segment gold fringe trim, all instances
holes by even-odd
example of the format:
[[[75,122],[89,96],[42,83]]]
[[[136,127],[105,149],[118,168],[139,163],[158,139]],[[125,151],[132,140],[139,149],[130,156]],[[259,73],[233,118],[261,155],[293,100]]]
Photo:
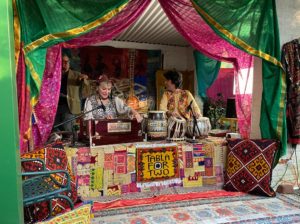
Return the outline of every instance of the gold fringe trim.
[[[286,74],[282,69],[281,80],[281,84],[282,82],[281,91],[280,102],[279,106],[280,110],[278,115],[277,124],[277,131],[278,137],[282,136],[283,119],[285,119],[285,117],[283,117],[284,105],[284,101],[286,93]]]
[[[16,7],[16,2],[17,1],[13,0],[13,6],[14,28],[14,33],[15,51],[15,71],[17,72],[18,63],[19,57],[21,47],[21,43],[20,26],[20,22],[18,14],[17,5]]]
[[[51,40],[56,39],[64,38],[80,34],[81,33],[88,31],[106,22],[114,16],[121,11],[127,6],[128,2],[126,3],[125,3],[119,7],[107,13],[107,14],[100,18],[84,26],[72,29],[64,32],[53,34],[49,34],[31,43],[24,47],[24,53],[26,54],[42,45],[42,44]]]
[[[31,76],[35,82],[38,87],[39,89],[41,85],[41,81],[40,78],[38,74],[35,70],[33,65],[30,59],[26,56],[25,57],[25,62],[29,69],[31,74]],[[30,102],[32,107],[35,106],[38,100],[38,97],[36,96],[32,97],[30,97]],[[28,86],[28,83],[27,84]]]
[[[217,22],[209,15],[194,2],[194,0],[192,0],[192,3],[193,5],[200,14],[204,17],[215,27],[228,38],[232,41],[236,43],[241,47],[247,51],[249,53],[253,55],[255,55],[268,61],[272,63],[281,67],[282,67],[282,63],[272,56],[263,52],[259,50],[257,50],[250,46],[242,40],[235,36],[227,30]]]

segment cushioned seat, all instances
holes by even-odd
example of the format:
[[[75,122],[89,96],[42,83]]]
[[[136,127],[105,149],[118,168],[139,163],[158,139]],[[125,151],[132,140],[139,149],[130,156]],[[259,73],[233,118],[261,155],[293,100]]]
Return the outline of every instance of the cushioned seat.
[[[58,198],[65,199],[69,204],[72,210],[74,208],[73,201],[67,196],[60,193],[66,192],[71,190],[70,181],[70,176],[68,172],[64,170],[46,170],[45,166],[44,161],[40,159],[35,158],[33,159],[22,159],[21,162],[36,162],[42,164],[42,169],[37,171],[31,172],[23,172],[22,174],[23,180],[22,184],[23,192],[23,200],[24,206],[26,206],[40,202],[45,201],[50,201],[51,199]],[[59,174],[63,174],[66,180],[65,184],[60,183],[59,181],[55,179],[55,175]],[[49,203],[50,211],[52,210],[51,203]]]

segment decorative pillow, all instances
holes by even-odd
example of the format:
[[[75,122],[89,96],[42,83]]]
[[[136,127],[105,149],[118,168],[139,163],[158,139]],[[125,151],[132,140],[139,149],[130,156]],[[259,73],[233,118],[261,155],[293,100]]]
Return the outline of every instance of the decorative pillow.
[[[274,191],[271,187],[272,168],[274,157],[279,145],[278,141],[272,140],[266,140],[234,139],[227,139],[228,143],[227,163],[224,178],[224,189],[228,191],[239,191],[254,194],[268,196],[272,197],[276,195]]]
[[[47,170],[65,170],[69,172],[71,180],[71,192],[65,192],[61,193],[64,194],[71,198],[74,203],[77,199],[77,192],[75,178],[73,175],[68,163],[67,156],[61,143],[56,143],[54,144],[48,145],[43,148],[38,149],[31,152],[25,153],[21,155],[21,158],[38,158],[44,160],[45,164]],[[44,220],[49,217],[49,209],[48,202],[43,202],[34,204],[32,213],[33,213],[31,218],[36,221],[40,221]],[[62,212],[69,207],[69,203],[64,200],[56,199],[51,200],[52,206],[52,215],[54,215]],[[22,162],[22,169],[26,172],[41,170],[43,166],[38,162]],[[64,174],[55,175],[55,179],[59,182],[64,184],[66,183],[66,179]]]
[[[86,224],[91,223],[91,204],[85,204],[73,210],[69,211],[65,213],[50,219],[49,221],[41,222],[39,223],[42,224],[56,224],[60,223],[69,224],[77,224],[75,223]]]

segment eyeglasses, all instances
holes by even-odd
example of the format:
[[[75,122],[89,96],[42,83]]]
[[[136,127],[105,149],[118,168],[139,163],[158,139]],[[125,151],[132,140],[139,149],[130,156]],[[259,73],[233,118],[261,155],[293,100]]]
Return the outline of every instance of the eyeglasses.
[[[62,60],[62,63],[69,63],[69,60]]]

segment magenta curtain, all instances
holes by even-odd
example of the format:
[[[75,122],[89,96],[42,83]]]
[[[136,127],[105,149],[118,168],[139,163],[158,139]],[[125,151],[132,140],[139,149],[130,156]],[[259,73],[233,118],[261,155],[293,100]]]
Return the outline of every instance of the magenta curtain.
[[[169,19],[178,31],[193,47],[207,56],[220,61],[225,61],[233,63],[235,70],[236,94],[236,106],[239,126],[241,135],[244,137],[249,137],[251,124],[251,109],[252,95],[246,93],[246,87],[248,84],[250,68],[253,68],[253,57],[242,51],[236,48],[226,41],[218,36],[202,19],[193,7],[189,0],[158,0]],[[243,102],[247,100],[247,104]]]
[[[234,96],[233,90],[234,84],[234,69],[232,68],[221,68],[219,71],[218,78],[214,82],[207,90],[207,96],[212,99],[215,100],[219,99],[218,98],[217,94],[221,92],[222,92],[224,99],[231,98],[235,97]]]
[[[47,139],[52,129],[54,121],[57,108],[58,100],[60,92],[61,74],[61,45],[55,45],[47,49],[46,61],[46,65],[45,70],[43,76],[42,84],[40,92],[39,101],[33,109],[33,122],[32,127],[34,139],[34,146],[37,147],[43,146]]]
[[[123,31],[137,19],[143,12],[152,0],[134,0],[129,2],[127,6],[118,14],[110,20],[101,26],[90,32],[77,38],[75,38],[69,41],[49,48],[47,52],[46,63],[46,67],[44,72],[38,104],[33,109],[33,119],[32,129],[34,140],[34,147],[36,148],[42,146],[47,141],[53,125],[56,113],[60,88],[61,70],[61,47],[72,48],[77,48],[94,44],[109,40],[115,37]],[[29,120],[24,118],[21,122],[23,124],[27,124]],[[25,148],[21,151],[26,152]]]
[[[132,24],[142,14],[152,0],[131,0],[128,4],[123,10],[110,20],[101,26],[85,35],[79,37],[63,43],[63,47],[72,48],[76,48],[95,44],[109,40],[113,39],[115,37],[123,31]]]

